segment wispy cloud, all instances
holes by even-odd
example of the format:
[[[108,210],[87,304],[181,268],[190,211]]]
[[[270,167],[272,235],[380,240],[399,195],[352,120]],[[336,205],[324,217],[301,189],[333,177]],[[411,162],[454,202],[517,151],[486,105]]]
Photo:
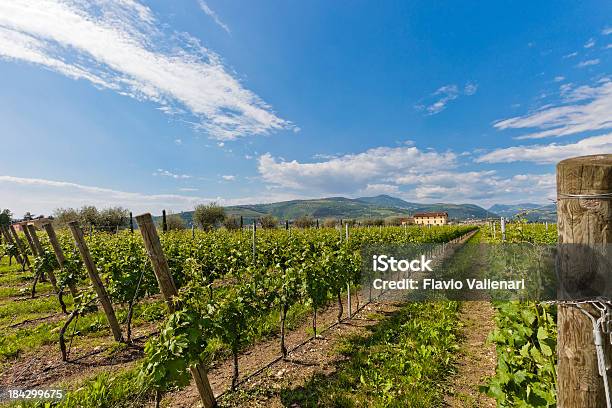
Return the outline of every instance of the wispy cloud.
[[[276,116],[271,107],[242,85],[215,52],[202,46],[197,39],[188,34],[171,31],[168,26],[159,22],[149,8],[134,0],[103,0],[83,1],[39,0],[34,3],[28,0],[0,1],[0,58],[29,62],[57,72],[71,78],[88,80],[98,88],[110,89],[120,94],[159,104],[164,112],[171,114],[185,113],[194,117],[197,128],[206,131],[211,137],[222,140],[229,140],[251,135],[257,135],[294,127],[291,123]]]
[[[607,27],[602,30],[602,35],[608,35],[612,34],[612,27]]]
[[[600,63],[600,59],[596,58],[592,59],[591,59],[580,62],[577,66],[577,67],[582,68],[590,66],[598,65]]]
[[[210,17],[212,18],[215,23],[229,34],[231,34],[231,30],[230,29],[219,17],[214,10],[212,10],[204,0],[198,0],[198,4],[201,10]]]
[[[561,92],[563,99],[560,104],[546,106],[532,113],[503,120],[494,123],[494,127],[501,130],[508,129],[541,129],[541,131],[520,136],[516,139],[535,139],[547,137],[560,137],[590,131],[612,128],[612,82],[604,78],[595,86],[583,86],[575,88],[570,84],[562,85]]]
[[[461,94],[468,96],[474,95],[478,89],[478,85],[475,83],[469,82],[465,84],[462,90],[455,84],[451,84],[445,85],[439,88],[427,98],[415,107],[419,110],[425,110],[429,116],[439,113],[445,109],[450,102],[457,99]]]
[[[564,76],[556,76],[554,79],[555,82],[560,82],[566,79],[565,78]]]
[[[245,197],[237,199],[231,199],[220,197],[206,197],[190,195],[172,194],[145,194],[137,192],[128,192],[106,188],[79,184],[71,182],[0,175],[0,188],[3,204],[19,215],[29,211],[35,214],[50,214],[53,209],[64,207],[80,207],[84,205],[94,205],[99,207],[120,206],[127,208],[136,213],[143,212],[151,212],[158,215],[164,209],[176,212],[193,209],[197,204],[215,201],[222,205],[240,205],[256,203],[262,203],[301,198],[299,195],[274,192],[264,192],[256,197]],[[30,198],[36,196],[36,201]]]
[[[226,181],[232,181],[236,179],[236,176],[234,175],[222,175],[222,179]]]
[[[159,176],[172,178],[177,179],[188,179],[192,177],[191,175],[183,174],[179,174],[173,173],[167,170],[161,169],[157,169],[157,171],[151,174],[154,176]]]
[[[572,58],[577,56],[578,54],[578,52],[574,52],[567,54],[562,57],[565,59]]]
[[[552,164],[567,158],[577,156],[599,154],[608,154],[612,153],[612,134],[606,134],[608,135],[596,136],[583,139],[575,143],[561,144],[556,143],[526,146],[517,146],[506,148],[498,149],[477,158],[475,162],[482,163],[499,163],[524,162],[532,162],[540,164]]]
[[[594,39],[592,38],[591,38],[584,44],[584,48],[590,48],[594,47],[596,43]]]

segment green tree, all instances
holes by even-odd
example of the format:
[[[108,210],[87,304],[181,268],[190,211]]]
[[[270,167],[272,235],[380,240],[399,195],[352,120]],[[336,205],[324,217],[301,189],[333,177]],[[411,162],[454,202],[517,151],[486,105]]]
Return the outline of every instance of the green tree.
[[[273,229],[277,227],[278,225],[278,220],[277,218],[273,216],[268,214],[260,218],[260,223],[263,229]]]
[[[181,214],[171,214],[166,217],[167,226],[168,230],[183,230],[187,227],[183,219],[180,215]]]
[[[215,202],[210,203],[205,205],[198,205],[195,209],[193,216],[193,220],[198,226],[206,230],[209,230],[219,226],[226,218],[224,207],[220,206]]]
[[[0,213],[0,225],[8,225],[11,223],[12,217],[12,212],[8,209],[3,209]]]
[[[240,217],[239,217],[235,215],[231,215],[231,216],[226,217],[224,221],[223,220],[223,225],[226,229],[231,230],[236,230],[240,229]]]

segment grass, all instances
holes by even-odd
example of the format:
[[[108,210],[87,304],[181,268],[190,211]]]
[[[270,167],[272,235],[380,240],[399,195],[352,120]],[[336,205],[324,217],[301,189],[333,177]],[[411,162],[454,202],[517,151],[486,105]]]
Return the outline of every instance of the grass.
[[[283,406],[320,407],[424,407],[441,406],[445,392],[445,381],[453,370],[454,354],[459,347],[456,330],[458,304],[454,302],[437,302],[433,303],[411,303],[389,318],[378,323],[368,335],[353,337],[344,341],[340,351],[349,359],[339,364],[333,376],[316,375],[303,386],[295,389],[288,388],[282,389],[281,396]]]

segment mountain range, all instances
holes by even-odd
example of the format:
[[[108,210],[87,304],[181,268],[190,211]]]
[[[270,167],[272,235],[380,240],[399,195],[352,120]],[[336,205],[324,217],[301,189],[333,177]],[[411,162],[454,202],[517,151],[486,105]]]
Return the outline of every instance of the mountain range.
[[[232,206],[225,207],[226,213],[230,215],[242,216],[245,223],[250,223],[254,219],[270,214],[281,220],[293,220],[302,216],[309,216],[322,220],[326,218],[346,219],[361,218],[383,218],[395,216],[402,216],[406,217],[418,212],[448,212],[450,220],[459,220],[497,218],[498,214],[474,204],[453,204],[443,203],[427,204],[411,202],[387,195],[380,195],[372,197],[349,198],[341,197],[333,197],[303,200],[293,200],[273,203]],[[191,224],[193,212],[182,212],[180,214],[187,224]]]

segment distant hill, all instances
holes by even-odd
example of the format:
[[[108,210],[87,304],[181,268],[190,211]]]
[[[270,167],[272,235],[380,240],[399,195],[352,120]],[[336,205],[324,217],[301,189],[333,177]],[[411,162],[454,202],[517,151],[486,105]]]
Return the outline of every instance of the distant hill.
[[[529,203],[521,203],[512,205],[495,204],[489,208],[489,211],[493,212],[503,217],[512,218],[521,213],[529,222],[556,222],[557,215],[556,212],[556,205],[554,204],[545,205]]]
[[[305,200],[294,200],[274,203],[232,206],[225,207],[227,214],[240,216],[244,218],[245,223],[250,223],[254,219],[270,214],[281,220],[293,220],[302,216],[311,216],[318,219],[333,218],[351,219],[356,218],[384,218],[394,216],[408,216],[418,212],[443,211],[447,212],[451,220],[482,219],[489,217],[497,217],[497,215],[488,211],[483,208],[473,204],[447,204],[443,203],[429,204],[411,203],[385,194],[373,197],[363,197],[352,199],[341,197],[333,197]],[[192,212],[184,212],[179,214],[189,226],[192,220]]]

